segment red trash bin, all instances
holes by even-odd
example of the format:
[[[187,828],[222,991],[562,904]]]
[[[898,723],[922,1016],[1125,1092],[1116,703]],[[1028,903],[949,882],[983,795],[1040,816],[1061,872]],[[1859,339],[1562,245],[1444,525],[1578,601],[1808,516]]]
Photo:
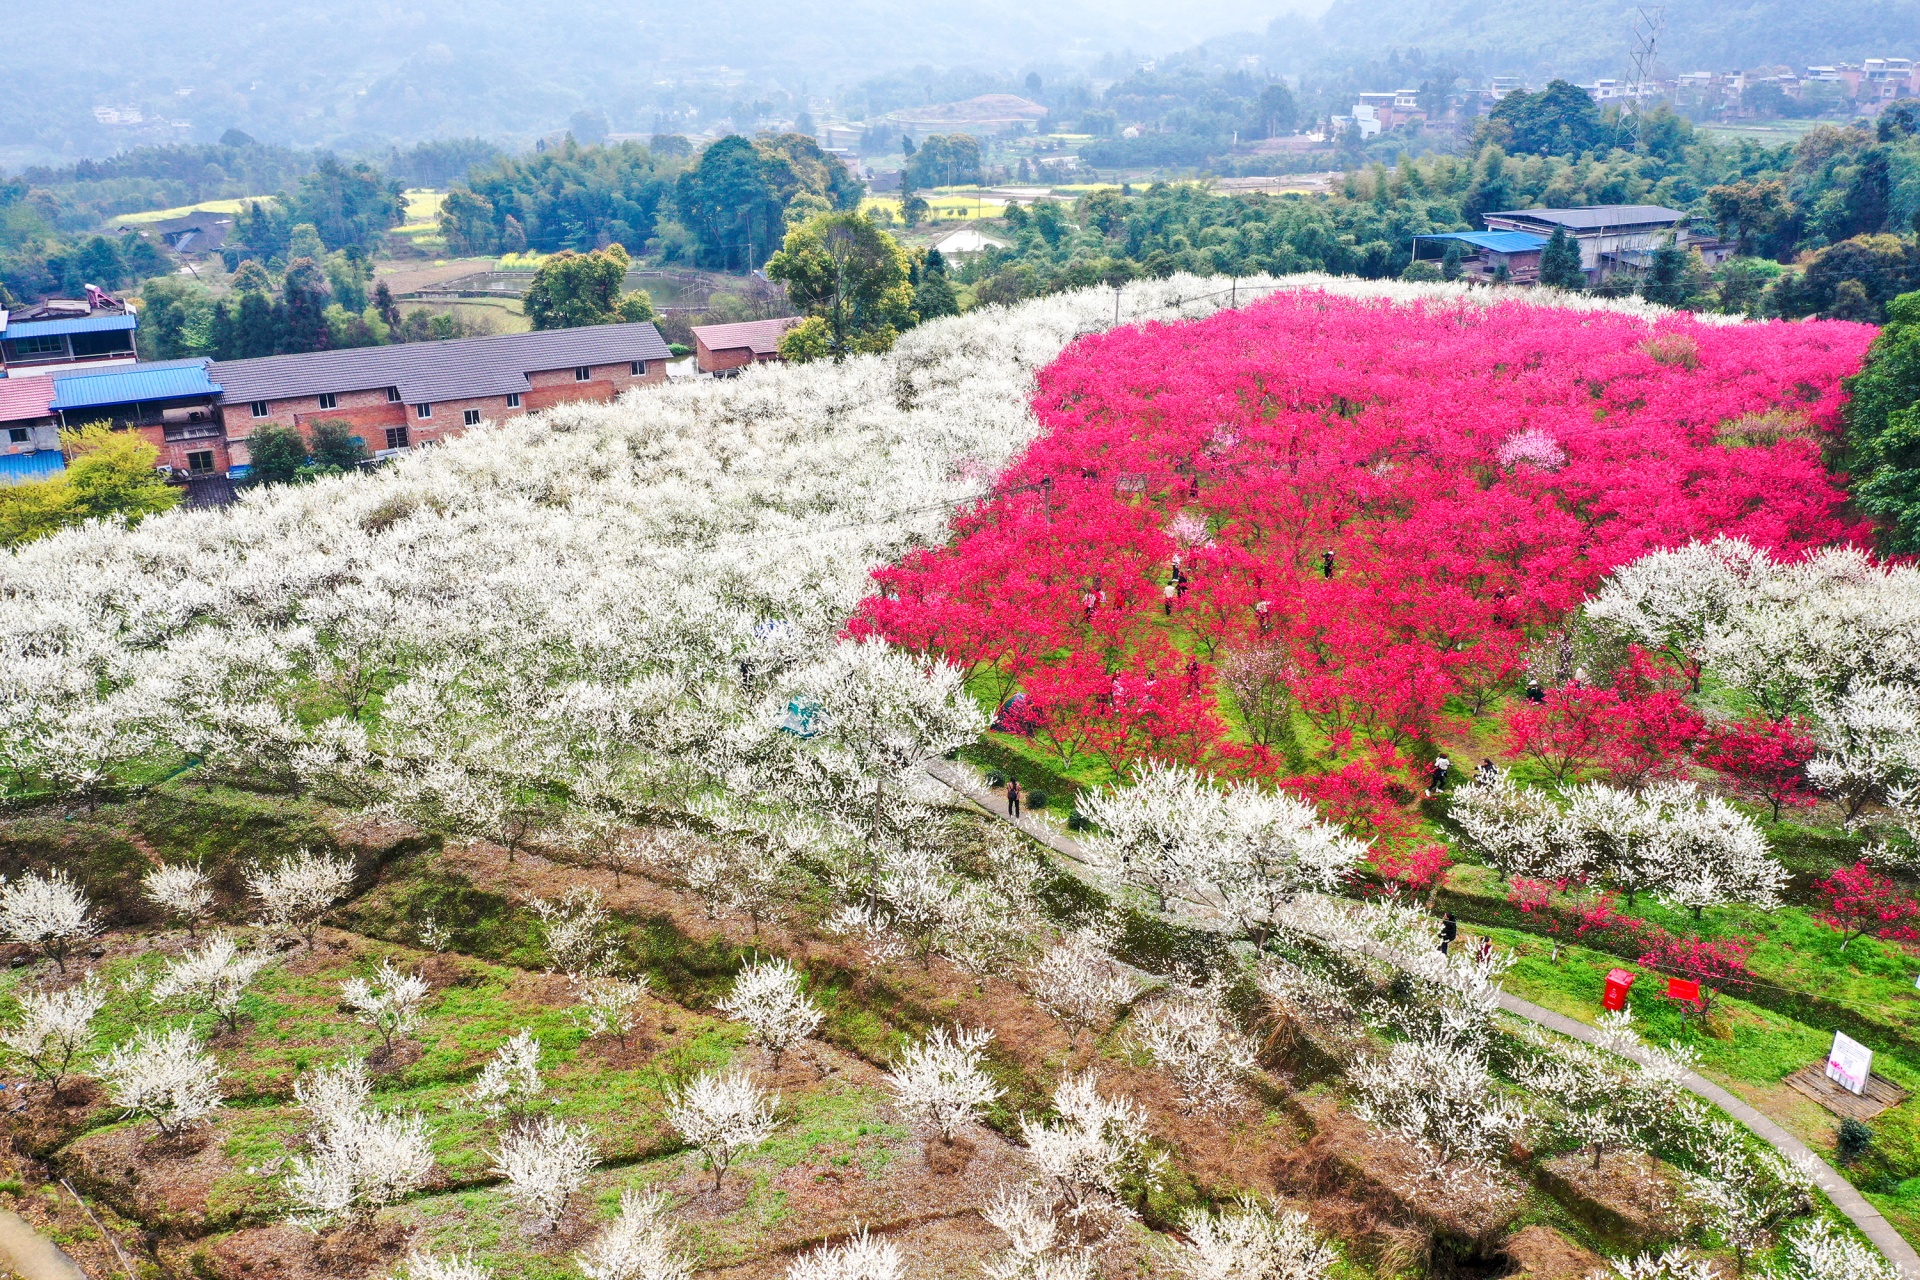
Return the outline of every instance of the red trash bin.
[[[1610,970],[1606,978],[1603,999],[1603,1008],[1609,1011],[1619,1011],[1625,1009],[1629,990],[1638,976],[1619,968]]]

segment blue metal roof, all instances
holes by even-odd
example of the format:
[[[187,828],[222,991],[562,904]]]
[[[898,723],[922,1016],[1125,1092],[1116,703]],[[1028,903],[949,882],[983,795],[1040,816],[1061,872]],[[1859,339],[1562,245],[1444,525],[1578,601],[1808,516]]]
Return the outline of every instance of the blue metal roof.
[[[104,315],[51,320],[12,322],[0,331],[0,337],[9,340],[34,337],[137,329],[137,317],[131,313],[119,315]]]
[[[1416,236],[1416,240],[1454,240],[1490,251],[1509,254],[1543,249],[1548,242],[1547,238],[1523,232],[1503,231],[1499,232],[1455,232]]]
[[[64,470],[64,459],[61,449],[44,449],[23,453],[0,455],[0,485],[4,485],[44,479]]]
[[[55,410],[69,410],[194,397],[219,396],[223,388],[209,379],[203,361],[185,365],[171,364],[157,368],[139,368],[58,379],[51,407]]]

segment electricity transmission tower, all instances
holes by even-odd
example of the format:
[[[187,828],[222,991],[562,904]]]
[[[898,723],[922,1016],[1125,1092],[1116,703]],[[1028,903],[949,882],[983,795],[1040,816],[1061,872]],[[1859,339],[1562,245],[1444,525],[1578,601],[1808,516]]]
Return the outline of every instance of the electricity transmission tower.
[[[1658,40],[1664,28],[1664,6],[1640,6],[1633,24],[1633,41],[1627,94],[1620,119],[1619,128],[1629,147],[1637,146],[1644,109],[1644,100],[1656,78],[1655,63]]]

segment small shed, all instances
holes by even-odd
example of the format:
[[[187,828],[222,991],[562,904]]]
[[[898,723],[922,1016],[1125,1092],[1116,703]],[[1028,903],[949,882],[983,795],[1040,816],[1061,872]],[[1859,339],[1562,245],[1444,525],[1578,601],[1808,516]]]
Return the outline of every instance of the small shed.
[[[1549,240],[1545,237],[1518,231],[1486,231],[1482,232],[1452,232],[1415,236],[1415,260],[1437,260],[1444,257],[1450,243],[1461,244],[1463,277],[1484,283],[1495,280],[1504,265],[1509,281],[1516,284],[1530,284],[1538,282],[1541,254]]]
[[[801,322],[797,316],[772,319],[693,327],[692,332],[695,339],[697,367],[701,373],[711,376],[730,376],[752,364],[779,360],[779,343],[787,332]]]

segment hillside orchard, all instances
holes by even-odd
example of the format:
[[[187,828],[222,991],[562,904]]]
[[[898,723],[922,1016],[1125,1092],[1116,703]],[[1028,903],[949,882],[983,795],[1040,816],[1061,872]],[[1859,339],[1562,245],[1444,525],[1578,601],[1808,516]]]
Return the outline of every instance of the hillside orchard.
[[[1326,1280],[1510,1272],[1553,1256],[1566,1274],[1891,1280],[1892,1272],[1812,1193],[1812,1178],[1687,1092],[1693,1050],[1649,1045],[1628,1015],[1584,1045],[1500,1012],[1519,954],[1491,945],[1443,948],[1429,895],[1467,858],[1550,897],[1591,889],[1688,918],[1775,909],[1792,887],[1759,814],[1816,800],[1877,834],[1866,862],[1897,869],[1920,828],[1915,571],[1872,563],[1819,454],[1872,331],[1848,324],[1716,325],[1631,306],[1408,285],[1173,279],[1115,294],[1102,289],[918,326],[885,355],[752,372],[482,429],[382,472],[254,493],[231,509],[69,529],[0,561],[0,785],[7,803],[0,930],[18,952],[0,1044],[22,1089],[0,1195],[107,1272],[125,1256],[161,1276],[683,1279],[696,1269],[797,1280],[1160,1276]],[[934,782],[928,767],[983,743],[1076,784],[1087,866],[1068,871]],[[1440,801],[1435,752],[1485,719],[1510,755]],[[1645,927],[1634,939],[1675,972],[1732,944]],[[1637,1196],[1632,1239],[1581,1225]],[[1876,891],[1857,877],[1835,888],[1836,919]]]

